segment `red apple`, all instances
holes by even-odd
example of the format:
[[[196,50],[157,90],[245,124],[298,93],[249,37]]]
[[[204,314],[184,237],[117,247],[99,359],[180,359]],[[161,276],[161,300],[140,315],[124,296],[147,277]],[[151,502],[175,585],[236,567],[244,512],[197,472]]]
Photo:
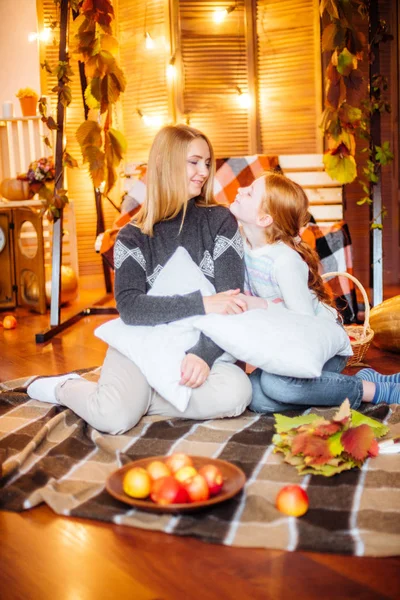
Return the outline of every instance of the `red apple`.
[[[223,485],[223,476],[219,468],[211,464],[207,464],[200,468],[199,472],[205,479],[207,483],[209,488],[210,496],[214,496],[218,494],[221,490]]]
[[[171,472],[167,465],[164,462],[156,460],[157,461],[153,461],[147,465],[146,469],[150,476],[153,481],[154,481],[162,477],[170,476]]]
[[[193,462],[191,458],[187,455],[183,453],[174,453],[166,458],[165,463],[171,471],[172,473],[176,473],[180,468],[187,466],[193,466]]]
[[[183,484],[188,494],[190,502],[200,502],[205,501],[209,499],[210,493],[208,485],[206,479],[202,475],[198,474],[193,477],[185,481]]]
[[[298,485],[289,485],[282,488],[278,493],[276,499],[276,506],[278,510],[287,515],[298,517],[303,515],[307,512],[309,505],[309,501],[307,493]]]
[[[188,493],[181,483],[176,480],[173,476],[169,476],[165,477],[162,477],[153,482],[150,496],[153,501],[158,504],[163,505],[182,503],[187,503],[189,499]]]
[[[3,320],[3,325],[4,329],[12,329],[16,328],[17,324],[17,320],[16,319],[13,315],[7,315]]]

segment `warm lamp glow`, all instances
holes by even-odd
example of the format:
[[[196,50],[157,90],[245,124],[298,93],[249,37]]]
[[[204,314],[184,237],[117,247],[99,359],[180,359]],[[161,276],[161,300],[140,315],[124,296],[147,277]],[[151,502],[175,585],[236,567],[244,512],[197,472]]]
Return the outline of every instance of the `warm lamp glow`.
[[[136,109],[136,111],[139,116],[143,122],[146,126],[155,127],[160,127],[163,125],[164,121],[163,117],[159,115],[155,115],[151,116],[144,114],[143,113],[140,109]]]
[[[220,23],[223,22],[228,15],[228,11],[225,9],[219,9],[215,11],[214,10],[213,19],[216,23]]]
[[[249,108],[251,104],[251,98],[250,94],[246,92],[242,92],[241,88],[239,86],[235,89],[237,89],[238,96],[237,97],[237,101],[240,107],[243,108]]]
[[[154,47],[155,46],[154,41],[149,32],[146,32],[145,35],[145,43],[146,49],[152,50]]]
[[[50,28],[44,28],[42,32],[39,35],[39,39],[44,42],[46,42],[50,41],[51,37],[52,31]]]
[[[30,32],[28,35],[28,40],[29,42],[33,42],[37,40],[39,40],[46,43],[46,42],[50,41],[51,37],[52,30],[49,28],[44,28],[41,33],[34,32]]]
[[[142,119],[145,125],[148,126],[157,127],[161,127],[163,124],[163,117],[158,115],[151,116],[145,115],[143,115]]]
[[[235,6],[231,6],[226,9],[219,9],[215,10],[213,14],[213,18],[214,22],[219,23],[223,22],[228,15],[235,10]]]
[[[169,64],[167,67],[167,77],[169,80],[173,80],[175,78],[176,72],[176,68],[174,64]]]

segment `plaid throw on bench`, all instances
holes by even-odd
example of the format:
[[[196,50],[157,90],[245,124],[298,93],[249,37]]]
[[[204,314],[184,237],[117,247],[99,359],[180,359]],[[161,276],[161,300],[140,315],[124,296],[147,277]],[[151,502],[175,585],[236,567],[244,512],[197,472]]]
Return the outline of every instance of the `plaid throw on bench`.
[[[400,473],[398,455],[389,455],[367,460],[362,470],[344,472],[329,479],[316,476],[299,477],[294,468],[282,462],[281,455],[274,454],[271,442],[273,431],[273,418],[248,412],[237,418],[200,422],[183,419],[167,419],[147,417],[125,435],[113,436],[102,434],[88,426],[70,410],[29,399],[24,390],[25,380],[0,385],[0,459],[3,464],[3,477],[0,482],[0,508],[13,511],[23,511],[44,502],[58,514],[105,521],[178,535],[190,535],[209,542],[235,546],[342,553],[363,556],[384,556],[400,554]],[[113,499],[104,489],[106,477],[122,465],[139,458],[156,455],[164,455],[173,451],[219,458],[231,461],[243,469],[248,479],[244,492],[224,503],[201,512],[178,516],[162,515],[142,512]],[[310,510],[300,519],[289,518],[278,512],[274,505],[276,494],[281,487],[290,483],[301,483],[306,486],[310,500]],[[391,435],[400,435],[400,406],[382,406],[367,409],[369,415],[385,421],[391,427]],[[316,412],[327,416],[327,409]]]
[[[319,256],[323,273],[333,272],[331,271],[353,273],[352,244],[348,226],[343,220],[331,226],[326,227],[310,222],[301,237],[316,251]],[[348,277],[340,276],[329,280],[326,284],[331,290],[336,302],[336,306],[340,311],[346,324],[356,322],[358,309],[354,283]]]

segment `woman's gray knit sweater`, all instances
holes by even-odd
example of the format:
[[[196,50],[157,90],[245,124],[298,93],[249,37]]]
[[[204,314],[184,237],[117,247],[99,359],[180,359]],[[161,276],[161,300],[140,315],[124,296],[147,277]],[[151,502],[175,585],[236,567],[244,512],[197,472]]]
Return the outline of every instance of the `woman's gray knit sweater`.
[[[184,223],[181,229],[182,212],[176,218],[155,224],[153,237],[144,234],[132,223],[126,224],[118,234],[114,249],[115,277],[115,294],[118,310],[124,323],[132,325],[155,325],[169,322],[192,316],[205,314],[203,301],[200,291],[182,295],[160,297],[146,295],[167,262],[179,246],[184,247],[218,292],[239,288],[243,290],[244,277],[243,244],[236,220],[227,208],[221,206],[199,207],[193,198],[188,204]],[[197,355],[207,362],[210,368],[223,351],[202,333],[198,342],[189,352]]]

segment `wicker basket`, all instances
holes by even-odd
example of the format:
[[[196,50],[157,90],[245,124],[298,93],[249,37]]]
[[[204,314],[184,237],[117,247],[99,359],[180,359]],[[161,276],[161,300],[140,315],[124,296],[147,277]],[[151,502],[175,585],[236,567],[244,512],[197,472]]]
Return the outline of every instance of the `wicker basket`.
[[[374,336],[374,331],[370,328],[369,324],[370,308],[367,294],[361,283],[353,276],[345,272],[330,272],[322,275],[322,279],[325,280],[335,276],[345,276],[354,282],[361,292],[365,306],[365,317],[363,325],[345,325],[346,332],[354,339],[350,340],[353,352],[353,356],[350,357],[347,363],[347,366],[357,366],[362,362],[371,343]]]

